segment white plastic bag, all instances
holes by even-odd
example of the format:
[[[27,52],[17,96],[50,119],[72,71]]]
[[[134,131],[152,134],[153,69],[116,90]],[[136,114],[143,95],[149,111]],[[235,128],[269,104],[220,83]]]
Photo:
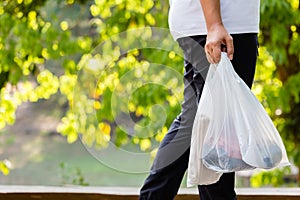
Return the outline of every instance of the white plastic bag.
[[[284,145],[280,136],[273,123],[261,104],[243,81],[234,70],[232,65],[226,54],[222,52],[220,64],[215,65],[211,65],[208,73],[203,91],[198,108],[194,123],[191,142],[190,158],[188,172],[188,180],[189,184],[207,184],[215,182],[223,172],[229,172],[245,170],[257,168],[270,169],[279,166],[289,165],[289,163]],[[215,172],[213,174],[210,170]],[[200,181],[198,179],[205,179]]]

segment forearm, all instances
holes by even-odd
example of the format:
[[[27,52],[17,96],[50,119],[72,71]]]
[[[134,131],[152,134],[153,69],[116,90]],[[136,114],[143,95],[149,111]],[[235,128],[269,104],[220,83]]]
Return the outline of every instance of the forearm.
[[[219,25],[223,25],[221,16],[220,7],[220,0],[200,0],[206,23],[207,29],[209,32],[214,26]]]
[[[233,54],[234,50],[232,37],[229,34],[225,28],[222,21],[221,14],[220,4],[220,0],[200,0],[200,1],[205,19],[207,30],[207,36],[206,40],[205,51],[207,55],[208,61],[211,63],[217,63],[220,61],[221,57],[221,51],[226,51],[229,58],[233,60]],[[222,45],[226,46],[224,47],[226,48],[222,48]]]

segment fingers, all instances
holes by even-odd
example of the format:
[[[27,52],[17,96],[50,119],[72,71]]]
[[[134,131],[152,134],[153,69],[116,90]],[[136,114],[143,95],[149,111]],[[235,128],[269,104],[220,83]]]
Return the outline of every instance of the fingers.
[[[233,38],[229,35],[230,36],[225,38],[227,53],[228,58],[231,60],[233,59],[234,47],[233,42]]]
[[[205,46],[206,58],[207,56],[208,62],[215,64],[220,62],[221,58],[221,48],[216,45],[209,45],[209,44]]]
[[[221,59],[221,52],[227,52],[227,55],[230,60],[234,59],[233,58],[234,51],[233,40],[231,36],[229,35],[227,35],[223,40],[219,40],[215,42],[207,41],[206,45],[205,46],[205,50],[207,57],[208,61],[213,64],[219,63]]]
[[[205,46],[205,50],[208,61],[213,64],[219,63],[221,58],[221,45],[213,44],[211,43],[207,43]]]

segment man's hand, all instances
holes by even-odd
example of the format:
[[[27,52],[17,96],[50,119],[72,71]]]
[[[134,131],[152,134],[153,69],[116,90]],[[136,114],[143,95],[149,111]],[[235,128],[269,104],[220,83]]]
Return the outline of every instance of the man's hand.
[[[205,18],[207,29],[207,39],[205,49],[206,54],[209,62],[212,63],[217,63],[220,61],[221,57],[221,51],[226,51],[228,56],[232,61],[233,57],[233,54],[234,50],[233,46],[233,42],[232,38],[224,27],[222,22],[220,10],[220,0],[200,0],[200,1],[203,11]],[[225,45],[225,48],[221,47]]]
[[[207,38],[205,47],[205,51],[207,56],[208,61],[211,63],[219,63],[221,58],[221,52],[227,52],[227,54],[230,60],[234,59],[233,58],[234,49],[233,44],[233,40],[231,36],[228,33],[222,24],[218,24],[210,27],[207,34]]]

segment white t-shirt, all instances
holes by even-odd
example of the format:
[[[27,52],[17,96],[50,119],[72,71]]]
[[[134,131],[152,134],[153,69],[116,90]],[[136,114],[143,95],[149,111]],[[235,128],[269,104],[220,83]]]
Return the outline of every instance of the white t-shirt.
[[[206,35],[207,33],[204,15],[203,14],[201,5],[199,0],[170,0],[169,21],[169,26],[171,33],[175,40],[180,37],[196,35]],[[225,27],[230,34],[241,33],[259,33],[259,8],[260,0],[220,0],[221,8],[221,15],[223,23]]]

